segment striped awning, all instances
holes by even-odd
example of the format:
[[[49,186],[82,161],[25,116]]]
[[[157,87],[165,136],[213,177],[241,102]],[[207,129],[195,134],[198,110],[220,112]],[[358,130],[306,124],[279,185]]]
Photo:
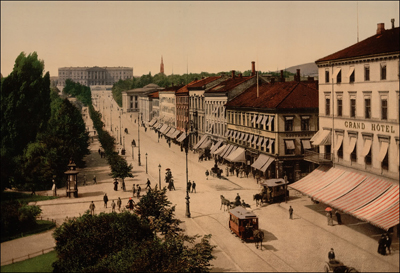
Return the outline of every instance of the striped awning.
[[[256,169],[261,170],[264,165],[269,161],[272,159],[272,160],[274,159],[270,156],[264,154],[260,154],[256,161],[250,166]]]
[[[158,130],[163,126],[163,124],[159,122],[159,123],[156,127],[157,131]]]
[[[203,135],[201,138],[196,144],[193,148],[194,149],[198,149],[203,142],[205,142],[208,137],[208,135]]]
[[[257,141],[259,136],[255,135],[253,140],[252,144],[256,144]]]
[[[246,162],[245,153],[245,149],[241,147],[238,147],[235,151],[231,152],[229,156],[225,159],[231,162]]]
[[[162,133],[164,133],[164,131],[169,127],[167,126],[169,125],[166,124],[162,125],[162,127],[158,130]]]
[[[330,168],[327,166],[321,166],[305,177],[289,186],[294,189],[306,194],[309,196],[334,208],[345,212],[357,218],[370,223],[383,229],[387,230],[392,227],[399,224],[399,186],[391,182],[379,177],[361,173],[356,171],[352,171],[341,169],[336,167]]]
[[[150,127],[154,126],[154,124],[158,121],[156,120],[158,119],[154,118],[149,122],[149,126],[152,126]]]
[[[227,145],[224,145],[222,146],[212,153],[210,154],[219,155],[226,149]]]
[[[166,135],[168,137],[172,138],[172,135],[175,133],[176,129],[175,128],[171,128]]]
[[[172,128],[173,127],[168,126],[167,129],[164,130],[163,134],[166,135],[167,135]]]
[[[184,141],[185,140],[187,135],[186,134],[184,131],[178,138],[177,141],[180,142]]]
[[[212,144],[212,141],[208,139],[209,140],[204,141],[199,147],[201,149],[203,149],[210,148]]]
[[[180,130],[176,130],[171,137],[174,138],[178,137],[178,135],[182,132]]]
[[[265,172],[271,164],[275,159],[273,157],[269,157],[268,161],[262,166],[260,170],[263,172]]]
[[[227,150],[223,156],[224,159],[226,159],[233,151],[237,149],[238,146],[234,145],[231,145]]]
[[[222,142],[222,140],[219,140],[218,142],[211,147],[210,152],[212,154],[219,148]]]

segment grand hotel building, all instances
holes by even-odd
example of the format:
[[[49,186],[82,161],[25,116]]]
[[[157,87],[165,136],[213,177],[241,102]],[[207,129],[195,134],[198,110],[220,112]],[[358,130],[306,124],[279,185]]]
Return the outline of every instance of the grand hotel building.
[[[303,179],[290,186],[304,193],[318,201],[386,230],[396,227],[398,235],[399,215],[399,54],[399,27],[395,28],[392,19],[392,29],[385,29],[383,24],[379,24],[376,34],[351,46],[316,61],[319,72],[319,131],[311,138],[311,144],[319,148],[319,154],[309,153],[305,159],[320,164],[319,168]]]

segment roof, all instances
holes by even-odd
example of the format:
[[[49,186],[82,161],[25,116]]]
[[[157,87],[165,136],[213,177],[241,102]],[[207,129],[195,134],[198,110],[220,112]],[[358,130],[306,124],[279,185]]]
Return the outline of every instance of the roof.
[[[238,206],[234,208],[228,211],[235,216],[240,219],[253,218],[257,218],[257,216],[252,212],[254,211],[249,211],[244,208],[240,206]]]
[[[226,92],[232,89],[238,85],[256,76],[249,76],[243,77],[239,76],[235,76],[235,78],[230,78],[222,82],[209,90],[206,91],[206,93],[221,93]]]
[[[223,76],[210,76],[212,77],[207,77],[203,79],[193,82],[194,83],[190,85],[190,88],[201,87],[205,85],[222,77]]]
[[[259,96],[257,99],[257,84],[255,84],[233,99],[226,104],[227,107],[245,107],[278,109],[299,108],[318,108],[318,91],[316,87],[316,82],[301,82],[294,81],[290,82],[276,82],[272,84],[263,82],[259,86]]]
[[[388,29],[379,34],[376,34],[364,40],[344,49],[320,59],[317,60],[316,63],[321,62],[334,60],[345,59],[374,55],[379,54],[385,54],[399,52],[399,27],[396,28]]]

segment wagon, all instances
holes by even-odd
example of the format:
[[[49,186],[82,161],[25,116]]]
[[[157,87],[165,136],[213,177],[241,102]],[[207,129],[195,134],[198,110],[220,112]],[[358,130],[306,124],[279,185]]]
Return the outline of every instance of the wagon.
[[[262,201],[265,202],[272,203],[285,201],[286,200],[284,199],[289,197],[289,192],[287,189],[287,181],[286,184],[284,179],[280,178],[281,179],[271,179],[265,180],[260,183],[263,187],[261,194],[265,200]]]
[[[355,269],[356,268],[346,266],[341,262],[339,260],[333,259],[326,263],[324,267],[324,272],[360,272]]]
[[[232,233],[236,234],[240,238],[244,241],[250,241],[254,240],[254,231],[258,229],[258,218],[253,212],[249,211],[242,207],[239,206],[229,210],[230,217],[229,222],[229,227]]]

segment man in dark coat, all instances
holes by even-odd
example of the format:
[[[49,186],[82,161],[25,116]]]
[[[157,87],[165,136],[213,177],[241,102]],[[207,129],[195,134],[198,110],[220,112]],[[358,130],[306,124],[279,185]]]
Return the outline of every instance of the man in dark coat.
[[[335,215],[337,219],[338,224],[341,225],[342,223],[341,219],[341,215],[337,209],[335,212]]]
[[[113,183],[114,185],[114,190],[117,191],[118,181],[116,177]]]
[[[106,193],[105,194],[103,198],[104,203],[104,207],[107,208],[108,197]]]
[[[335,260],[335,255],[334,250],[332,247],[328,254],[328,257],[329,261]]]
[[[187,184],[187,191],[190,192],[191,190],[191,188],[192,184],[190,180],[189,180]]]
[[[382,234],[381,238],[379,239],[378,246],[378,253],[382,255],[386,255],[386,239],[385,235]]]
[[[386,244],[385,242],[387,250],[390,256],[391,252],[391,246],[392,240],[389,233],[387,233],[386,236]]]

